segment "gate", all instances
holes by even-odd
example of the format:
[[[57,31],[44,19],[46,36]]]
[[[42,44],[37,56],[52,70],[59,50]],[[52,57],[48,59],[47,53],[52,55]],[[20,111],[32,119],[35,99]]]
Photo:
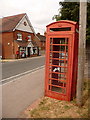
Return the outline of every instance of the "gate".
[[[45,95],[56,99],[70,101],[74,96],[75,98],[76,91],[76,87],[77,73],[78,53],[78,32],[77,34],[78,27],[77,23],[72,21],[62,20],[64,21],[61,21],[55,22],[47,26],[46,39],[46,63],[45,88]]]

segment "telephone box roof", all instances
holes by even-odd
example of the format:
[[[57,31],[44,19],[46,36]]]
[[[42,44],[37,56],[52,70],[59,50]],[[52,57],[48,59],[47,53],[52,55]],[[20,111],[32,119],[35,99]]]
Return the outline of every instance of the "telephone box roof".
[[[59,20],[61,21],[54,22],[46,26],[47,27],[51,26],[51,25],[59,23],[66,23],[73,24],[74,25],[78,23],[73,21],[67,20]]]

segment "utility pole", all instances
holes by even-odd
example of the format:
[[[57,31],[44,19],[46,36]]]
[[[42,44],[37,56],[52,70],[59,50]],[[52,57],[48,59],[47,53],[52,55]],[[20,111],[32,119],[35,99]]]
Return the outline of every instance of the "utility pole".
[[[78,60],[78,73],[77,88],[77,104],[78,106],[82,106],[82,101],[83,103],[82,99],[83,95],[83,90],[84,76],[84,70],[85,58],[85,54],[86,40],[86,28],[87,14],[87,1],[85,0],[80,0],[80,10],[79,25],[79,48],[78,53],[79,51]]]

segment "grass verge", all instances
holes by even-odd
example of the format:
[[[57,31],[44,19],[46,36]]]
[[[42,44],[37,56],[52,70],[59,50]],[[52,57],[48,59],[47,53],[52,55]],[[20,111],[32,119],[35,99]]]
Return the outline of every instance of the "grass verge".
[[[33,107],[30,107],[26,110],[24,112],[25,117],[30,118],[88,118],[88,114],[89,116],[88,111],[89,107],[87,106],[89,106],[88,99],[89,101],[88,92],[88,83],[87,81],[89,80],[85,80],[84,84],[83,105],[82,107],[78,107],[76,104],[76,99],[75,99],[72,101],[71,102],[63,101],[58,100],[47,97],[44,97],[39,100],[38,104]]]

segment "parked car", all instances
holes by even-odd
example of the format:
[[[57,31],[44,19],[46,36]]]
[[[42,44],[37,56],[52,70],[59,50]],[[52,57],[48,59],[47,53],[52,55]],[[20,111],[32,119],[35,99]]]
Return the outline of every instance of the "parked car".
[[[2,58],[2,56],[0,56],[0,61]]]

